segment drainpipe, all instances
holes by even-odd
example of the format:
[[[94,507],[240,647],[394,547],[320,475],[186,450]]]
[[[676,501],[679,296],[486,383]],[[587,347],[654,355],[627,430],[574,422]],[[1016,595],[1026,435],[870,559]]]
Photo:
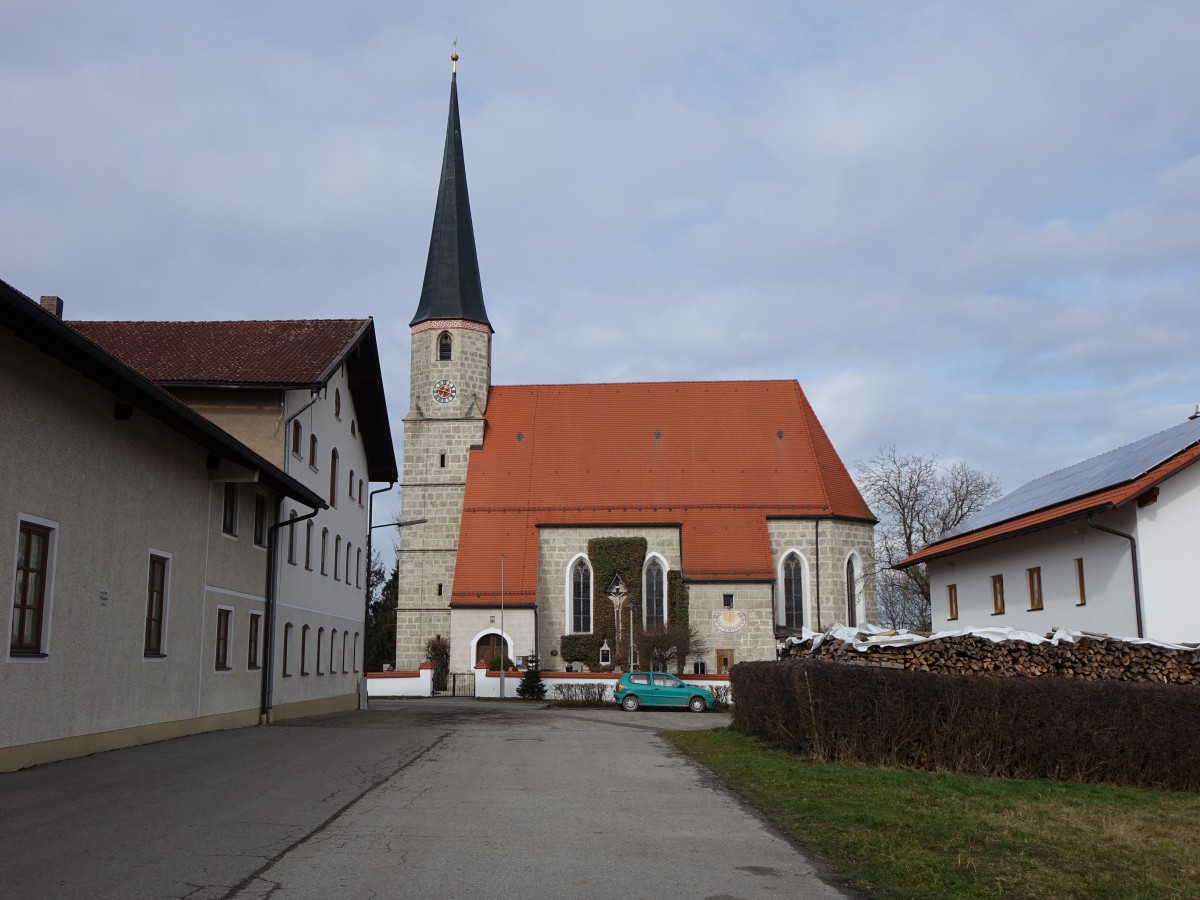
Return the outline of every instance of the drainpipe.
[[[1131,554],[1134,602],[1137,637],[1144,638],[1142,604],[1139,571],[1137,546],[1135,538],[1131,535],[1105,526],[1094,523],[1090,514],[1086,520],[1089,527],[1098,530],[1126,539],[1130,543]]]
[[[278,555],[278,534],[281,529],[315,517],[320,509],[315,507],[312,512],[293,519],[281,521],[284,499],[281,495],[277,502],[276,523],[268,528],[268,553],[267,596],[262,679],[260,710],[260,724],[267,724],[273,707],[273,665],[275,642],[275,627],[278,587],[277,568],[279,564]]]

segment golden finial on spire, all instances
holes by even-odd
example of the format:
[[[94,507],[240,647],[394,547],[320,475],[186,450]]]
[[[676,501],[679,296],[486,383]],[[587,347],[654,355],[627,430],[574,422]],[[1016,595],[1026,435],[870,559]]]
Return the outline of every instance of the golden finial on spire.
[[[454,39],[452,46],[451,60],[452,62],[452,74],[456,74],[456,65],[459,58],[457,51],[457,39]]]

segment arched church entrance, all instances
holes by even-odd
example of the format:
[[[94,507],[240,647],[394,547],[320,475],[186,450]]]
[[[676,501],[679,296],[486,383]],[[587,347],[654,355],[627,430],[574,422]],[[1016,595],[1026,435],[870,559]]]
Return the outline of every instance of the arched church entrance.
[[[489,664],[503,655],[511,658],[511,654],[503,637],[497,633],[490,633],[479,637],[476,647],[476,662],[483,662]]]

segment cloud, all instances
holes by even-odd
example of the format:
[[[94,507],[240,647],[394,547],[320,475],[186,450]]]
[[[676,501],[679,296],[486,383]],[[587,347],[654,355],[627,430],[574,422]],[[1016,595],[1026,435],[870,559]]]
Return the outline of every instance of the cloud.
[[[0,225],[0,275],[26,292],[64,295],[69,315],[91,318],[237,318],[373,314],[377,322],[397,443],[407,403],[408,323],[420,292],[445,126],[450,40],[459,38],[463,134],[486,301],[496,329],[494,371],[498,383],[797,377],[848,463],[886,445],[963,460],[1000,474],[1007,487],[1174,423],[1200,399],[1200,377],[1188,339],[1200,329],[1200,80],[1194,47],[1200,11],[1188,2],[865,3],[700,2],[414,6],[371,0],[348,7],[312,2],[173,4],[119,0],[103,5],[48,1],[0,9],[0,190],[7,201]]]

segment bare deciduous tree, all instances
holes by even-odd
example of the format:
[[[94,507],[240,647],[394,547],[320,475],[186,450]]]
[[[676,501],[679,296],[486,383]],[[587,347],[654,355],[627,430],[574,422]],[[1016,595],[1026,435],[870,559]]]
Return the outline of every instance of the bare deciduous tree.
[[[856,463],[858,487],[880,521],[876,532],[874,570],[881,624],[927,632],[931,626],[930,587],[924,564],[898,570],[892,568],[895,564],[933,541],[941,539],[1000,496],[1000,482],[993,476],[961,462],[941,465],[933,455],[899,454],[894,446],[880,449],[871,460]]]
[[[707,652],[706,642],[695,628],[680,624],[647,627],[635,637],[635,644],[642,667],[655,671],[670,671],[672,666],[681,674],[688,657],[701,656]]]

